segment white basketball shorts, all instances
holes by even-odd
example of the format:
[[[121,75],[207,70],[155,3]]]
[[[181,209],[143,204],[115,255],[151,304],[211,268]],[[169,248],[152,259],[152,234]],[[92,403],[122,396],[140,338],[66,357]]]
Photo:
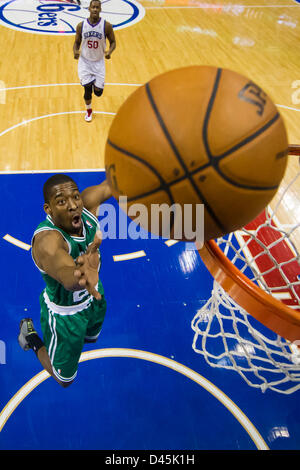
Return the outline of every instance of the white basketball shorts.
[[[97,88],[104,88],[105,78],[105,59],[98,61],[92,61],[88,60],[81,56],[80,56],[78,60],[78,73],[81,85],[83,86],[93,82]]]

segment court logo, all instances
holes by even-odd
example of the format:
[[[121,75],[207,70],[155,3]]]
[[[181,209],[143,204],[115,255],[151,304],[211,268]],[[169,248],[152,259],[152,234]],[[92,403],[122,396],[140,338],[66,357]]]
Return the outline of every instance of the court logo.
[[[89,16],[88,9],[76,4],[66,2],[46,0],[12,0],[10,1],[0,2],[0,24],[5,27],[24,32],[39,34],[45,34],[74,35],[75,33],[77,24]],[[119,29],[127,27],[140,21],[145,16],[145,10],[139,3],[134,0],[109,0],[103,3],[101,16],[112,24],[114,29]]]
[[[292,93],[291,99],[292,97],[292,102],[295,106],[296,105],[300,104],[300,80],[296,80],[292,83],[291,87],[296,90]]]

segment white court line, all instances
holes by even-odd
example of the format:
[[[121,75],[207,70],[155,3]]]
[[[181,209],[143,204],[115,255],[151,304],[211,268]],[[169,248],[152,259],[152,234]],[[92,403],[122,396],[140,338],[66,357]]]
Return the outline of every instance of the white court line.
[[[0,92],[4,92],[9,91],[26,89],[35,88],[51,87],[62,86],[81,86],[80,83],[58,83],[54,84],[50,84],[32,85],[28,85],[13,87],[4,88],[0,88]],[[129,86],[138,87],[143,86],[143,84],[125,83],[106,83],[105,86]],[[279,107],[290,110],[297,111],[299,112],[300,110],[299,108],[295,108],[288,106],[284,105],[276,104],[277,107]],[[181,8],[195,8],[194,6],[188,7],[190,6]],[[167,8],[177,8],[179,7],[175,7],[169,6],[171,7],[164,7]],[[155,9],[161,7],[149,7]],[[295,5],[291,5],[289,6],[293,6]],[[271,6],[267,6],[265,7],[269,7]]]
[[[15,238],[8,234],[2,237],[8,242],[13,244],[27,251],[28,251],[31,249],[31,245],[30,245],[19,240]]]
[[[82,114],[86,112],[81,110],[82,111],[76,111],[62,112],[45,115],[40,116],[26,120],[24,120],[21,122],[6,129],[0,133],[0,137],[13,130],[19,127],[27,124],[32,122],[47,118],[61,115],[76,114]],[[95,111],[92,113],[97,114],[101,114],[112,115],[112,116],[116,115],[116,113],[100,111]]]
[[[119,255],[114,255],[113,258],[115,262],[128,260],[135,259],[137,258],[146,256],[146,254],[143,249],[139,251],[130,253]]]
[[[28,85],[13,87],[4,88],[0,88],[0,92],[3,91],[8,91],[25,89],[34,88],[50,87],[63,86],[81,86],[80,83],[58,83],[54,84],[50,84],[32,85]],[[105,83],[105,86],[141,86],[141,84],[120,83]]]
[[[217,399],[236,419],[248,434],[253,441],[258,450],[269,450],[268,446],[256,428],[238,406],[223,392],[212,383],[196,372],[180,363],[160,355],[140,350],[117,348],[108,348],[82,352],[79,362],[108,357],[117,357],[141,359],[161,365],[173,370],[185,376],[196,383]],[[41,383],[51,376],[44,370],[27,382],[9,401],[0,413],[0,433],[11,415],[22,401]]]
[[[296,108],[288,106],[277,104],[276,105],[276,106],[282,108],[291,110],[295,111],[300,112],[300,108]]]
[[[242,8],[246,9],[255,8],[299,8],[300,5],[245,5],[237,4],[231,5],[227,5],[217,4],[213,5],[204,3],[203,4],[199,3],[198,5],[185,6],[181,5],[175,6],[153,6],[143,7],[147,10],[158,9],[197,9],[214,9],[216,10],[222,8],[225,13],[230,11],[234,8]]]
[[[26,120],[25,120],[6,129],[0,133],[0,137],[17,128],[32,122],[47,118],[61,115],[76,114],[82,114],[86,112],[84,111],[68,111],[70,112],[66,112],[54,113],[46,115],[40,116]],[[99,111],[94,111],[94,114],[103,114],[115,116],[118,113]],[[300,109],[298,109],[277,104],[276,106],[297,111],[300,111]]]
[[[168,247],[172,246],[177,243],[178,243],[179,240],[168,240],[164,242]]]
[[[29,174],[60,173],[73,173],[94,172],[105,172],[105,168],[92,168],[90,169],[58,169],[36,170],[4,170],[0,171],[0,175],[21,174]]]

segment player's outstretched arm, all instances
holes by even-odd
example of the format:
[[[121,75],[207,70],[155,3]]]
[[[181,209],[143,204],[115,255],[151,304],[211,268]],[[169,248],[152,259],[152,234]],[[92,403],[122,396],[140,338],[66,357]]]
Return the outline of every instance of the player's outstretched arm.
[[[78,257],[76,261],[76,270],[74,271],[74,275],[82,289],[87,289],[91,295],[93,295],[97,300],[101,300],[101,295],[96,291],[95,287],[98,281],[99,255],[98,250],[102,241],[102,236],[100,231],[97,231],[94,238],[93,242],[89,246],[85,254]]]
[[[81,260],[76,263],[68,252],[68,247],[59,231],[43,231],[36,235],[34,241],[32,251],[34,259],[39,268],[46,272],[50,276],[63,285],[66,290],[75,291],[85,289],[97,299],[101,298],[100,294],[95,290],[98,280],[98,273],[99,255],[97,251],[101,243],[101,235],[97,235],[87,251],[87,253],[81,256]]]
[[[105,181],[98,185],[87,187],[81,194],[84,206],[88,210],[96,216],[99,205],[108,199],[112,196],[111,188],[108,184],[107,179]]]

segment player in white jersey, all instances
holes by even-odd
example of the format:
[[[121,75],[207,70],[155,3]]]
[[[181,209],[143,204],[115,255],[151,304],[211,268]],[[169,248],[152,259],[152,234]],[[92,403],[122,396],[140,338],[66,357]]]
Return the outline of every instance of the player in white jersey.
[[[100,0],[91,0],[89,7],[90,14],[89,18],[77,24],[75,40],[73,47],[74,58],[79,59],[78,64],[78,72],[81,85],[84,87],[84,98],[86,106],[86,110],[85,121],[92,121],[92,92],[99,97],[102,95],[105,81],[105,59],[110,59],[112,53],[116,47],[116,41],[112,25],[107,21],[100,17],[101,8],[101,4]],[[106,37],[109,42],[109,49],[106,51]]]

